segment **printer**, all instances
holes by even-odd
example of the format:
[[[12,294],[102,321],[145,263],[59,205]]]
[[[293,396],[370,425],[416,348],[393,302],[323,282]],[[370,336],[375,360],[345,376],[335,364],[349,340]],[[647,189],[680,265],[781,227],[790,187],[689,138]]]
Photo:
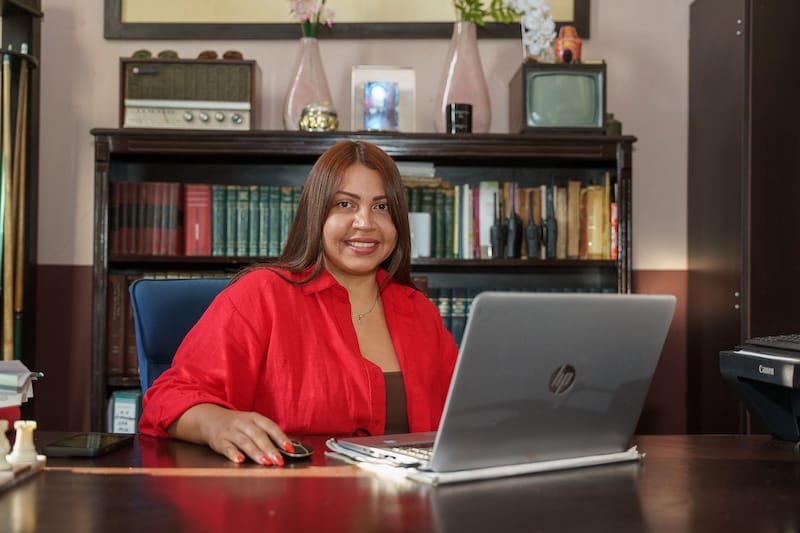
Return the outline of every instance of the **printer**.
[[[777,438],[789,441],[800,441],[800,351],[780,349],[746,343],[733,350],[720,352],[720,369],[723,379],[731,386],[753,414],[758,417],[768,431]]]

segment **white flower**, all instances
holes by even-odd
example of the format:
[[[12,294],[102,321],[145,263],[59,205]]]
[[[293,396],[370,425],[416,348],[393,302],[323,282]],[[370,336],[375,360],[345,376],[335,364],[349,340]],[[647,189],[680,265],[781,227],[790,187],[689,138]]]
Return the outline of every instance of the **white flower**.
[[[551,44],[555,36],[555,24],[550,14],[550,9],[547,0],[504,0],[505,4],[521,14],[520,22],[522,31],[522,41],[528,55],[538,57],[551,52]]]

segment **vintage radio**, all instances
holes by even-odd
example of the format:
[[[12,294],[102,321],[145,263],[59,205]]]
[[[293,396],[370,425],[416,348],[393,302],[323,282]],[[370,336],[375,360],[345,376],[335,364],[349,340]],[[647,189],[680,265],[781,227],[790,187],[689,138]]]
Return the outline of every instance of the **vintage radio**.
[[[120,58],[120,123],[121,127],[220,130],[246,130],[255,129],[256,110],[255,105],[257,66],[253,60],[154,59]]]

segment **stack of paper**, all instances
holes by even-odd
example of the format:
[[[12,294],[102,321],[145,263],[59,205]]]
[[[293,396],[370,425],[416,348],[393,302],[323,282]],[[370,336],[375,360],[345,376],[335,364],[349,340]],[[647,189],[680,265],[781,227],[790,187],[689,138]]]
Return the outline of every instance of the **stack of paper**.
[[[33,396],[33,381],[39,377],[43,377],[41,373],[29,371],[21,361],[15,360],[9,361],[0,361],[0,408],[19,406]]]

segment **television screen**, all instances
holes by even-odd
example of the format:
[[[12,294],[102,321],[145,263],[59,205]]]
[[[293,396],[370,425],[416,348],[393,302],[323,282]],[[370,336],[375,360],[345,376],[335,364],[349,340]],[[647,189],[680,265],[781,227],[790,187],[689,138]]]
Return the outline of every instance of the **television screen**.
[[[602,127],[604,119],[602,105],[603,78],[601,72],[557,70],[551,70],[528,71],[527,96],[527,123],[529,127],[559,128]]]

